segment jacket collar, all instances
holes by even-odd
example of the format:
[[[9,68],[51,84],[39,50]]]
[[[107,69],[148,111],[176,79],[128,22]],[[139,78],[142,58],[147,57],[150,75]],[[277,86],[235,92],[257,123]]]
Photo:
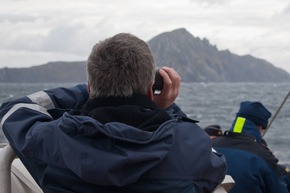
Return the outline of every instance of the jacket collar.
[[[134,95],[131,97],[126,98],[118,97],[114,97],[98,98],[90,100],[86,103],[81,111],[80,115],[90,116],[103,124],[111,122],[118,122],[133,126],[142,130],[152,131],[157,129],[161,124],[171,119],[168,113],[164,110],[157,107],[154,102],[144,95]]]
[[[117,107],[127,105],[140,106],[145,107],[151,109],[156,109],[158,108],[155,103],[146,96],[144,95],[139,94],[135,94],[130,97],[102,97],[91,99],[88,100],[84,106],[82,110],[84,112],[89,112],[96,108],[103,107]]]
[[[256,141],[256,139],[252,136],[248,134],[242,133],[236,133],[232,131],[228,130],[224,132],[224,136],[232,137],[234,138],[241,139],[245,139],[253,141]]]
[[[261,142],[262,137],[258,127],[257,128],[256,124],[249,120],[244,118],[238,117],[237,116],[230,129],[230,131],[231,131],[235,133],[240,133],[248,135],[252,137],[259,143]],[[242,120],[242,123],[238,121]],[[237,128],[237,124],[239,129],[235,129]]]

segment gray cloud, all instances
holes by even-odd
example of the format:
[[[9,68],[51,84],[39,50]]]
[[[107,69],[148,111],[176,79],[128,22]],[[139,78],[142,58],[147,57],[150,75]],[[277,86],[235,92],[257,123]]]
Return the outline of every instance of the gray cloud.
[[[290,14],[290,3],[289,1],[287,8],[286,6],[284,10],[283,9],[283,14],[288,15]]]
[[[38,19],[38,17],[36,16],[29,15],[16,13],[16,14],[11,13],[5,14],[1,13],[3,14],[0,14],[0,23],[8,22],[11,23],[25,22],[29,22],[34,21]]]
[[[7,66],[17,66],[37,64],[41,64],[49,61],[62,60],[86,59],[93,45],[97,42],[116,33],[123,32],[132,33],[147,41],[160,33],[183,27],[190,31],[196,37],[207,38],[220,49],[228,49],[240,55],[249,54],[265,59],[278,66],[285,68],[290,72],[290,67],[286,65],[290,59],[289,52],[290,38],[288,34],[290,29],[290,3],[286,0],[277,1],[273,0],[242,1],[238,0],[182,0],[178,1],[172,0],[146,1],[120,0],[94,0],[74,1],[64,0],[60,1],[54,0],[47,1],[31,0],[2,0],[0,10],[0,36],[1,40],[0,49],[0,67]]]

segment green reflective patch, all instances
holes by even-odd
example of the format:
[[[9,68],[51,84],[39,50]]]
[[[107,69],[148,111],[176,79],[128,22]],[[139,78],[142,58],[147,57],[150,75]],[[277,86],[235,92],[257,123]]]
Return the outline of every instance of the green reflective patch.
[[[233,130],[233,132],[237,133],[241,133],[245,122],[247,120],[245,118],[241,117],[237,117]]]

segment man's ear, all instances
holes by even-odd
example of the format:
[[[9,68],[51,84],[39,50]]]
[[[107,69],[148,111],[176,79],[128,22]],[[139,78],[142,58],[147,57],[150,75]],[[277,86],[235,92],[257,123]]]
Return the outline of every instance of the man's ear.
[[[148,98],[152,100],[153,100],[153,95],[154,95],[152,87],[153,87],[154,82],[152,82],[148,89],[147,94]]]

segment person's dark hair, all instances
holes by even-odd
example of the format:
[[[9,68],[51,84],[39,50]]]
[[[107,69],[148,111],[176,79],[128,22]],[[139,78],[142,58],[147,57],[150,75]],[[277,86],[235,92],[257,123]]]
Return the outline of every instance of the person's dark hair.
[[[204,131],[210,136],[221,136],[223,135],[220,125],[214,124],[216,125],[209,125],[204,128]]]
[[[130,97],[133,93],[140,94],[147,94],[149,88],[154,80],[155,70],[155,61],[152,53],[147,43],[133,35],[126,33],[121,33],[98,43],[94,46],[88,60],[87,66],[88,80],[90,87],[90,98],[114,96],[123,97]]]

